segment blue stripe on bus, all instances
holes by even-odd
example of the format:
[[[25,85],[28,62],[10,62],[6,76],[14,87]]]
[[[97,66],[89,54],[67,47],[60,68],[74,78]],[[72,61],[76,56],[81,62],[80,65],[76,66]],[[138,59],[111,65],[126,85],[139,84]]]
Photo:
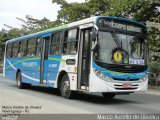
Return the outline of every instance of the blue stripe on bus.
[[[132,79],[137,79],[144,78],[147,74],[147,70],[143,72],[137,73],[128,73],[116,72],[108,70],[104,68],[100,67],[94,62],[93,61],[92,67],[93,65],[93,69],[97,69],[98,71],[111,78],[123,79],[127,78]]]
[[[40,74],[40,58],[26,58],[28,59],[20,58],[13,58],[11,59],[7,59],[6,62],[7,69],[5,71],[5,76],[11,79],[16,78],[16,73],[18,69],[20,69],[22,74],[23,82],[28,83],[30,83],[34,85],[38,85],[39,84]],[[57,79],[57,75],[59,71],[60,64],[61,62],[65,62],[66,61],[61,59],[62,56],[49,56],[48,61],[47,59],[47,64],[45,64],[44,69],[45,67],[46,71],[44,71],[44,75],[46,75],[46,79],[44,79],[47,85],[51,87],[53,87],[54,84]],[[47,82],[46,80],[47,78]]]

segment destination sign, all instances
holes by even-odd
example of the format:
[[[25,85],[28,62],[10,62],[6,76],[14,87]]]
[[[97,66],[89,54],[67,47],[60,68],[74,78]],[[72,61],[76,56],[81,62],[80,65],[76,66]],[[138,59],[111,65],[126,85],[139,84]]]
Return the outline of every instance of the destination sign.
[[[108,27],[106,26],[115,28],[129,31],[134,32],[142,33],[142,31],[143,33],[142,28],[129,24],[120,23],[118,20],[118,22],[106,20],[101,20],[103,19],[99,20],[98,24],[99,24],[101,27],[103,23],[103,27]]]

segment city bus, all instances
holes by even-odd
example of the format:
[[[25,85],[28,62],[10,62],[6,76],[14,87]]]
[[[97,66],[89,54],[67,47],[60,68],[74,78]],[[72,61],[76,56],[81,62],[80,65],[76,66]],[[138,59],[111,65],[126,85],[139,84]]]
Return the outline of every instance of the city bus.
[[[7,41],[5,51],[4,62],[3,75],[8,78],[16,81],[18,88],[24,88],[29,85],[38,86],[36,85],[55,88],[59,88],[61,95],[65,98],[71,98],[76,92],[93,93],[101,93],[106,98],[112,98],[116,95],[123,94],[128,94],[141,91],[146,91],[148,86],[147,55],[147,42],[146,37],[147,33],[146,26],[139,22],[129,19],[112,16],[96,16],[85,19],[46,30],[12,39]]]

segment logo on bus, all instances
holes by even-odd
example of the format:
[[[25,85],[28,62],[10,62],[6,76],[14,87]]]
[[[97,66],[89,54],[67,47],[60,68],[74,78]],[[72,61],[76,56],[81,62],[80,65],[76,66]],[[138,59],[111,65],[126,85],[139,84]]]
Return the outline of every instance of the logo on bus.
[[[120,62],[122,61],[123,56],[121,52],[120,51],[116,51],[113,55],[113,57],[114,61],[119,63]]]
[[[49,64],[49,67],[52,68],[56,68],[57,66],[57,64]]]
[[[129,77],[125,77],[127,78],[124,80],[129,81],[130,80]]]

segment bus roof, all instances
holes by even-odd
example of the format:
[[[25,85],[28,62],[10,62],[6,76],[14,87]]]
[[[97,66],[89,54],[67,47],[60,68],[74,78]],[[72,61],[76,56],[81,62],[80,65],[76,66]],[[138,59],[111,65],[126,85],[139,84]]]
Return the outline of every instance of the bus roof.
[[[131,22],[144,27],[146,26],[142,23],[137,21],[136,21],[132,19],[119,17],[113,16],[97,16],[97,19],[102,18],[114,19],[128,22]]]
[[[88,18],[78,21],[67,24],[57,27],[49,29],[35,33],[31,34],[16,38],[12,39],[7,41],[6,43],[8,43],[16,41],[20,41],[25,39],[29,39],[30,38],[44,36],[42,35],[53,33],[51,32],[57,31],[62,29],[66,29],[72,27],[85,24],[86,23],[96,23],[96,20],[100,18],[113,19],[124,21],[129,22],[131,22],[139,25],[145,27],[145,25],[139,22],[135,21],[134,20],[120,17],[112,16],[96,16]]]

